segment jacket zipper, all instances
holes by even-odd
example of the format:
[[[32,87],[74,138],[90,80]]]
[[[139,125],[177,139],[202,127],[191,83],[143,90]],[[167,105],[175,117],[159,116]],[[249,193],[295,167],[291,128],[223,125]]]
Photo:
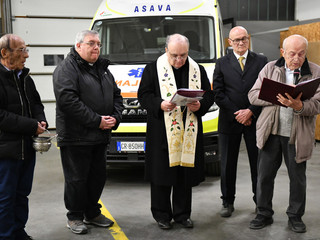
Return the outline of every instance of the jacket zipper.
[[[22,113],[21,111],[22,117],[24,113],[24,106],[22,98],[21,91],[20,92],[18,81],[15,73],[13,72],[15,82],[18,92],[21,104],[22,110],[21,108]],[[22,150],[21,148],[22,156],[22,160],[24,160],[24,147],[25,141],[24,143],[23,135],[21,140],[22,142]]]

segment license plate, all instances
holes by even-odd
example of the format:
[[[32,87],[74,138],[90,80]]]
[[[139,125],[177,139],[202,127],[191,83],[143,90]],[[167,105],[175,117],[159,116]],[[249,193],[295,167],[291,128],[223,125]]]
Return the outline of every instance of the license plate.
[[[117,151],[130,151],[134,152],[141,151],[145,151],[145,142],[123,142],[117,141]]]

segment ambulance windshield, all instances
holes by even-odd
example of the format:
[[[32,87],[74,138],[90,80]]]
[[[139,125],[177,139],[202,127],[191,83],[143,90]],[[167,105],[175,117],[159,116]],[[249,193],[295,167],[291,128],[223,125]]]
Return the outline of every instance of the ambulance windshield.
[[[179,33],[188,37],[190,44],[189,56],[195,60],[202,63],[215,61],[216,54],[215,47],[214,22],[212,18],[204,16],[153,16],[151,17],[140,17],[124,18],[100,20],[94,23],[93,29],[99,32],[102,44],[101,55],[107,58],[113,63],[121,63],[125,64],[140,63],[147,63],[156,60],[159,56],[165,52],[165,46],[166,36],[175,33]]]

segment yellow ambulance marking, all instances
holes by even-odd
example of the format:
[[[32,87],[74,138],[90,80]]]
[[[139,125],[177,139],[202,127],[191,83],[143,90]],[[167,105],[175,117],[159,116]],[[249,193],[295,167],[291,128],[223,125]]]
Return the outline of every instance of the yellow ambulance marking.
[[[193,8],[179,13],[180,14],[182,14],[193,11],[201,7],[206,1],[207,0],[204,0],[202,3],[197,6]]]
[[[109,231],[115,240],[128,240],[127,236],[124,233],[121,229],[120,227],[112,216],[109,212],[104,205],[100,199],[99,202],[102,206],[101,211],[102,214],[113,221],[115,223],[110,227],[108,229]]]
[[[95,17],[96,18],[99,8],[98,8],[95,13],[90,25],[89,30],[91,30],[94,22]]]
[[[220,35],[219,19],[218,7],[218,3],[219,2],[215,1],[215,13],[216,17],[215,18],[216,26],[217,34],[216,32],[217,38],[217,57],[221,57],[220,54],[221,49],[220,42],[224,40],[220,39],[221,36]]]
[[[106,5],[107,9],[114,13],[121,15],[126,16],[126,14],[118,12],[110,8],[107,2],[109,1],[106,1]]]
[[[121,126],[121,123],[118,128],[116,128],[118,129],[112,132],[127,132],[125,133],[132,132],[146,132],[146,126]]]
[[[203,122],[203,133],[217,132],[218,128],[218,118],[213,119],[208,121]]]

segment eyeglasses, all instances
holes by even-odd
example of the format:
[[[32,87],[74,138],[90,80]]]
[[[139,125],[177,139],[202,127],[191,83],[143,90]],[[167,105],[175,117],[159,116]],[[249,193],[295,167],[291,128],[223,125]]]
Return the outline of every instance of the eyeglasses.
[[[14,49],[8,48],[8,50],[12,52],[17,51],[18,51],[22,53],[28,53],[29,51],[29,49],[27,48],[22,48]]]
[[[171,59],[176,61],[179,60],[184,60],[188,57],[188,53],[182,54],[181,56],[175,55],[177,54],[172,54],[169,52],[170,57]]]
[[[84,43],[90,46],[90,47],[94,47],[97,46],[98,48],[102,48],[102,44],[101,43],[91,42],[82,42]]]
[[[229,37],[229,41],[230,40],[235,44],[237,45],[240,44],[241,40],[243,43],[248,43],[246,42],[250,39],[248,37],[244,37],[240,39],[230,39]]]

